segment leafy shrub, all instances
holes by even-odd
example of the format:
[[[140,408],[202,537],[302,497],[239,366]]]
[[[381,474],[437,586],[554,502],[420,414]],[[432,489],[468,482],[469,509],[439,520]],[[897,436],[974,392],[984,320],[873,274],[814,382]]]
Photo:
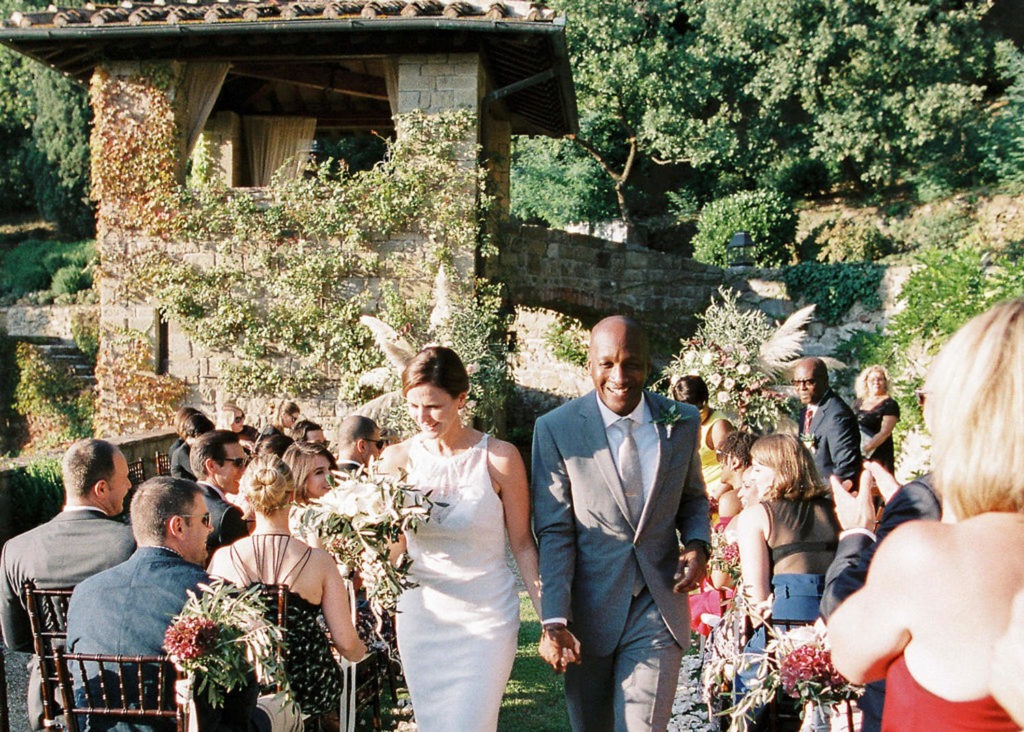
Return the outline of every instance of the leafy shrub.
[[[544,334],[544,342],[551,349],[556,359],[565,363],[581,367],[586,366],[589,358],[588,334],[586,330],[578,320],[562,314],[558,314],[555,321],[548,327]]]
[[[881,305],[878,289],[885,271],[884,266],[867,263],[849,263],[827,264],[805,262],[785,269],[781,275],[793,299],[801,299],[817,304],[815,315],[828,324],[836,324],[849,310],[859,300],[867,310],[878,309]]]
[[[91,287],[91,267],[96,255],[93,241],[67,242],[27,239],[0,257],[0,294],[17,298],[33,292],[50,290],[59,284],[63,294],[70,294]],[[63,269],[68,270],[57,280],[57,274]],[[74,290],[68,289],[77,285],[83,285]]]
[[[16,451],[16,425],[18,416],[13,407],[14,399],[14,389],[17,382],[17,367],[15,353],[16,342],[0,330],[0,453]]]
[[[1005,79],[1013,81],[1005,93],[1006,104],[996,110],[985,144],[986,158],[984,164],[987,173],[1002,183],[1024,184],[1024,52],[1015,48],[1012,42],[1006,41],[997,45],[997,56],[999,69]]]
[[[47,447],[61,444],[92,435],[92,420],[95,407],[92,389],[83,386],[75,377],[73,372],[67,365],[54,363],[46,359],[40,349],[28,343],[19,343],[16,350],[19,377],[15,392],[15,409],[28,420],[30,438],[34,447]]]
[[[95,366],[99,349],[99,312],[96,307],[82,312],[75,312],[71,319],[71,334],[76,346],[91,362]]]
[[[66,265],[58,270],[53,276],[50,289],[56,294],[72,295],[80,291],[89,289],[92,285],[92,277],[91,272],[76,265]]]
[[[874,261],[892,252],[891,241],[871,221],[841,217],[828,223],[817,232],[815,238],[820,248],[817,255],[818,261],[829,263],[869,261]]]
[[[754,262],[761,266],[776,266],[784,264],[790,259],[788,247],[794,241],[797,222],[797,218],[790,200],[776,191],[765,189],[754,191],[743,191],[712,202],[705,206],[700,215],[697,233],[694,239],[694,257],[700,261],[719,266],[727,265],[727,244],[733,234],[739,231],[746,231],[752,238],[754,245]]]
[[[11,521],[14,533],[23,533],[47,521],[60,512],[65,499],[60,461],[53,459],[40,459],[11,471],[8,476],[8,487],[10,491],[12,516]]]

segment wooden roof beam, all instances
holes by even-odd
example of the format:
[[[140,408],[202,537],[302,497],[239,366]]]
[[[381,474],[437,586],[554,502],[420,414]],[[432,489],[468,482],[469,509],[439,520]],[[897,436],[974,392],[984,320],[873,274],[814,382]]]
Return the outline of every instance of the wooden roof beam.
[[[344,69],[328,69],[310,64],[294,65],[247,63],[234,63],[231,70],[231,74],[271,81],[282,81],[304,87],[335,92],[350,96],[363,97],[383,101],[388,101],[386,86],[383,78],[349,71]]]

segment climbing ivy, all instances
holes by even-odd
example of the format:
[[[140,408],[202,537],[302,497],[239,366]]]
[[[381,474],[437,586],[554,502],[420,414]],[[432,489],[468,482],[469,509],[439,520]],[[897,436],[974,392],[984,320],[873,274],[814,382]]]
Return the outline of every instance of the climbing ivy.
[[[827,324],[837,324],[855,303],[859,300],[866,310],[874,310],[881,307],[878,289],[885,272],[884,266],[864,262],[827,264],[812,262],[805,262],[783,269],[782,278],[794,300],[802,299],[817,304],[815,315]]]

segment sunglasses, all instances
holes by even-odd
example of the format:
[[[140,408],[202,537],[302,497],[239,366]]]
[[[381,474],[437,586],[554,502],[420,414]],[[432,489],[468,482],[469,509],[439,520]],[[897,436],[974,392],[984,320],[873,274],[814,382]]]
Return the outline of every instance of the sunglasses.
[[[206,512],[202,514],[178,514],[179,517],[185,518],[200,517],[202,525],[209,527],[211,526],[211,516],[210,512]]]
[[[234,423],[243,423],[244,421],[244,415],[242,416],[238,416],[234,417],[233,422]]]
[[[791,382],[792,386],[796,387],[800,387],[813,386],[816,381],[812,378],[810,379],[793,379]]]
[[[237,458],[224,458],[221,464],[228,463],[232,464],[238,468],[242,468],[246,466],[248,459],[244,457]]]
[[[374,442],[378,450],[383,450],[388,443],[387,439],[381,439]]]

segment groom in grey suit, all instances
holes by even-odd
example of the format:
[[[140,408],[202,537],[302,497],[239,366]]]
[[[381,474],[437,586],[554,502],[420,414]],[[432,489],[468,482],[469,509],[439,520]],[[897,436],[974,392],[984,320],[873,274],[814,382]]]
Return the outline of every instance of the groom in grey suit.
[[[564,671],[570,721],[575,732],[665,730],[670,716],[682,654],[690,639],[687,593],[696,587],[705,574],[710,538],[708,506],[698,455],[700,421],[697,409],[643,390],[650,369],[647,339],[639,324],[624,316],[612,316],[595,325],[590,338],[589,369],[596,390],[538,418],[534,432],[531,494],[540,561],[543,625],[540,654],[558,672]]]

